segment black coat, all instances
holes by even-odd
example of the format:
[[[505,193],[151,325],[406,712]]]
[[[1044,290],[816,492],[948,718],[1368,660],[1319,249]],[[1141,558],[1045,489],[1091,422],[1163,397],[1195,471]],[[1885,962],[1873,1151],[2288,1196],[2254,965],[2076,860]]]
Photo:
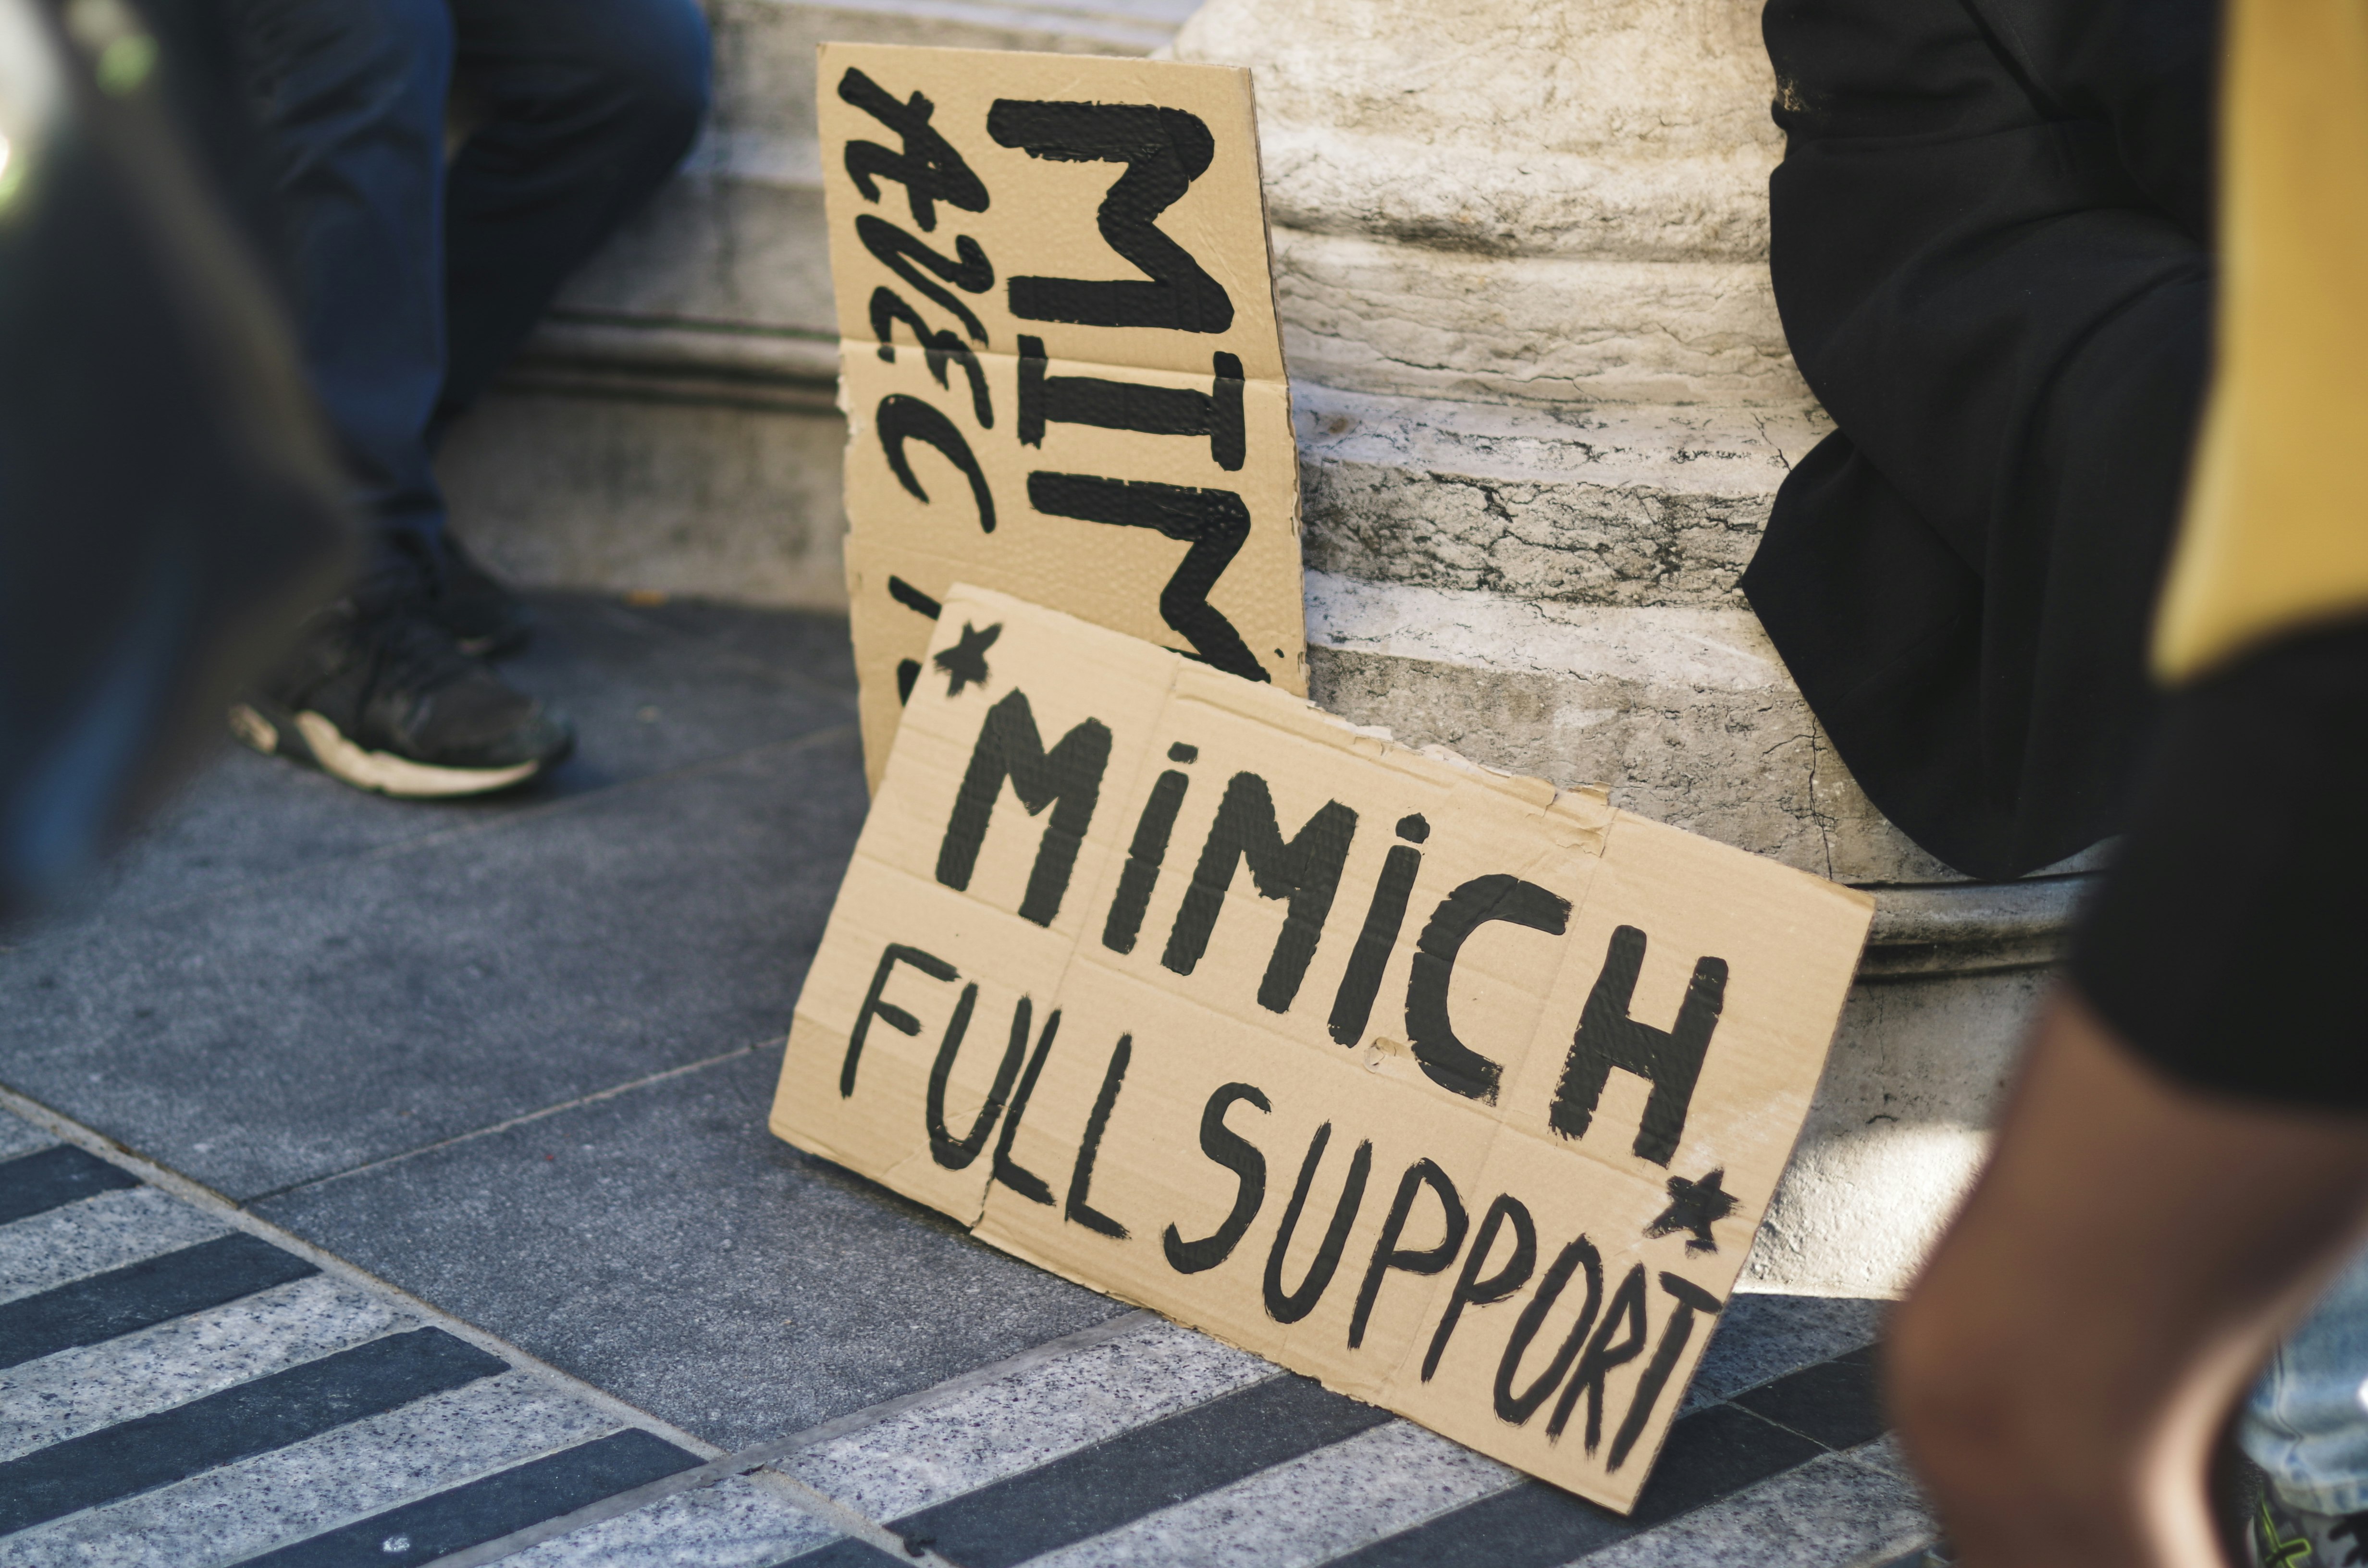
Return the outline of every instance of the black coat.
[[[1770,183],[1773,286],[1801,371],[1839,426],[1785,481],[1743,587],[1812,708],[1871,800],[1919,845],[1968,875],[2005,879],[2055,861],[2118,830],[2125,786],[2155,706],[2144,668],[2146,630],[2178,510],[2206,368],[2213,7],[2204,0],[1770,0],[1763,20],[1788,149]]]

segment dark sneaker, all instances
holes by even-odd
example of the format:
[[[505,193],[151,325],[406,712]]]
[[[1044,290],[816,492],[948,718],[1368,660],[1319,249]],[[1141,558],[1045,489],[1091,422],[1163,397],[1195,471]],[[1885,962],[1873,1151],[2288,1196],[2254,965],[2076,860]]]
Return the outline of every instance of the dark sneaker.
[[[575,733],[566,719],[509,686],[483,663],[461,653],[448,627],[412,611],[365,617],[343,605],[314,618],[297,649],[256,693],[231,708],[232,733],[258,751],[310,762],[351,785],[393,796],[425,798],[471,795],[518,785],[559,765],[572,750]]]
[[[2368,1563],[2368,1513],[2341,1516],[2324,1515],[2292,1506],[2277,1495],[2274,1488],[2264,1488],[2255,1506],[2247,1541],[2248,1568],[2344,1568],[2348,1565]]]
[[[443,536],[444,581],[428,612],[450,631],[461,653],[479,657],[496,657],[519,651],[529,640],[535,628],[531,613],[516,594],[491,575],[448,529]]]

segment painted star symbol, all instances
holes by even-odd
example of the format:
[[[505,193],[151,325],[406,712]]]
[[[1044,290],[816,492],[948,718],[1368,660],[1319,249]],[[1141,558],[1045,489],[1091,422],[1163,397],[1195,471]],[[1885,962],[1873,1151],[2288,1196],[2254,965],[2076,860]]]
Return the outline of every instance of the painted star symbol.
[[[958,695],[967,684],[975,683],[984,686],[989,677],[985,653],[998,638],[1002,630],[999,622],[981,631],[966,621],[956,644],[936,654],[933,661],[937,668],[949,676],[949,696]]]
[[[1718,1248],[1711,1228],[1715,1222],[1730,1216],[1737,1207],[1737,1199],[1721,1189],[1724,1168],[1713,1169],[1698,1182],[1673,1176],[1666,1183],[1671,1203],[1643,1233],[1656,1238],[1684,1231],[1692,1233],[1685,1246],[1689,1255],[1713,1252]]]

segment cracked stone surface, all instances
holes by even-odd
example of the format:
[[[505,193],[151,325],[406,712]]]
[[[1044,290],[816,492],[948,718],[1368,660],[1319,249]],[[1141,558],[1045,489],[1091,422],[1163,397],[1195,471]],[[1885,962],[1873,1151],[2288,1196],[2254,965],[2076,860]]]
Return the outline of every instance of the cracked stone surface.
[[[1831,427],[1821,414],[1713,406],[1527,408],[1349,393],[1314,385],[1294,388],[1294,417],[1301,447],[1305,562],[1309,569],[1371,581],[1493,592],[1528,599],[1596,605],[1744,607],[1737,582],[1763,531],[1775,490],[1794,461]]]
[[[1480,0],[1429,0],[1415,8],[1336,0],[1214,0],[1195,13],[1176,41],[1178,58],[1246,63],[1256,69],[1269,200],[1277,222],[1306,232],[1364,233],[1408,243],[1496,254],[1580,255],[1635,260],[1712,258],[1756,263],[1766,252],[1765,180],[1782,144],[1766,109],[1775,89],[1751,0],[1601,0],[1565,6],[1509,7]]]
[[[1775,90],[1750,0],[1600,0],[1562,7],[1506,7],[1477,0],[1430,0],[1416,8],[1338,4],[1333,0],[1210,0],[1178,34],[1177,58],[1249,65],[1255,71],[1285,343],[1296,374],[1339,389],[1518,403],[1721,401],[1799,409],[1810,401],[1787,349],[1766,273],[1766,181],[1782,144],[1767,109]]]
[[[1274,233],[1278,301],[1282,311],[1285,347],[1295,372],[1348,390],[1525,402],[1678,403],[1699,398],[1798,407],[1809,397],[1783,342],[1765,266],[1758,263],[1597,260],[1586,257],[1491,257],[1279,228]]]
[[[1798,869],[1847,881],[1893,883],[1946,881],[1952,873],[1899,836],[1856,789],[1796,694],[1715,692],[1667,687],[1586,674],[1563,677],[1487,671],[1330,649],[1311,649],[1311,685],[1321,705],[1361,723],[1388,724],[1403,741],[1445,745],[1493,766],[1566,783],[1606,783],[1615,804],[1657,821],[1753,849]]]

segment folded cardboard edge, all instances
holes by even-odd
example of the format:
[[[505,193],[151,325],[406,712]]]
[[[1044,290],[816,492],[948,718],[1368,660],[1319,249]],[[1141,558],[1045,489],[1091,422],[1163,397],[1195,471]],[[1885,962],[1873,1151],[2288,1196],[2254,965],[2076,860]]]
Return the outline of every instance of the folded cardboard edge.
[[[1570,825],[1600,834],[1597,855],[1608,854],[1611,833],[1625,824],[1656,833],[1684,834],[1682,830],[1610,806],[1608,790],[1597,785],[1565,790],[1547,781],[1478,764],[1444,746],[1406,747],[1375,729],[1352,723],[1286,691],[1220,677],[1164,649],[1172,661],[1167,700],[1200,700],[1269,722],[1307,738],[1419,770],[1417,760],[1452,770],[1462,781],[1497,791],[1542,814],[1561,815]],[[1133,1298],[1044,1256],[1006,1233],[980,1233],[986,1221],[987,1185],[982,1180],[977,1201],[969,1214],[948,1214],[985,1244],[1117,1301],[1158,1311],[1166,1317],[1248,1353],[1258,1353],[1227,1335],[1219,1325]],[[1084,637],[1115,639],[1132,648],[1156,647],[1061,611],[971,584],[956,584],[944,601],[948,608],[969,603],[992,612],[1010,606],[1059,619]],[[1875,908],[1871,894],[1756,855],[1752,858],[1823,890],[1860,915],[1859,938],[1861,949]],[[1319,1373],[1303,1373],[1340,1395],[1388,1409],[1380,1398],[1399,1369],[1350,1386]],[[785,1127],[777,1103],[768,1125],[776,1136],[816,1156],[844,1164],[820,1139],[794,1137]],[[1642,1480],[1629,1494],[1578,1492],[1580,1495],[1623,1514],[1633,1510]],[[1668,1431],[1667,1423],[1634,1473],[1648,1478]],[[1492,1151],[1507,1135],[1527,1137],[1521,1131],[1498,1120],[1488,1136]],[[906,1198],[891,1170],[872,1179]],[[1788,1166],[1802,1132],[1797,1125],[1783,1164]],[[807,1017],[805,1028],[837,1035]],[[1819,1064],[1831,1055],[1830,1031]],[[1737,1250],[1737,1276],[1748,1248]],[[1754,1224],[1753,1238],[1765,1220],[1764,1209]],[[1736,854],[1750,854],[1731,846],[1717,846]]]

